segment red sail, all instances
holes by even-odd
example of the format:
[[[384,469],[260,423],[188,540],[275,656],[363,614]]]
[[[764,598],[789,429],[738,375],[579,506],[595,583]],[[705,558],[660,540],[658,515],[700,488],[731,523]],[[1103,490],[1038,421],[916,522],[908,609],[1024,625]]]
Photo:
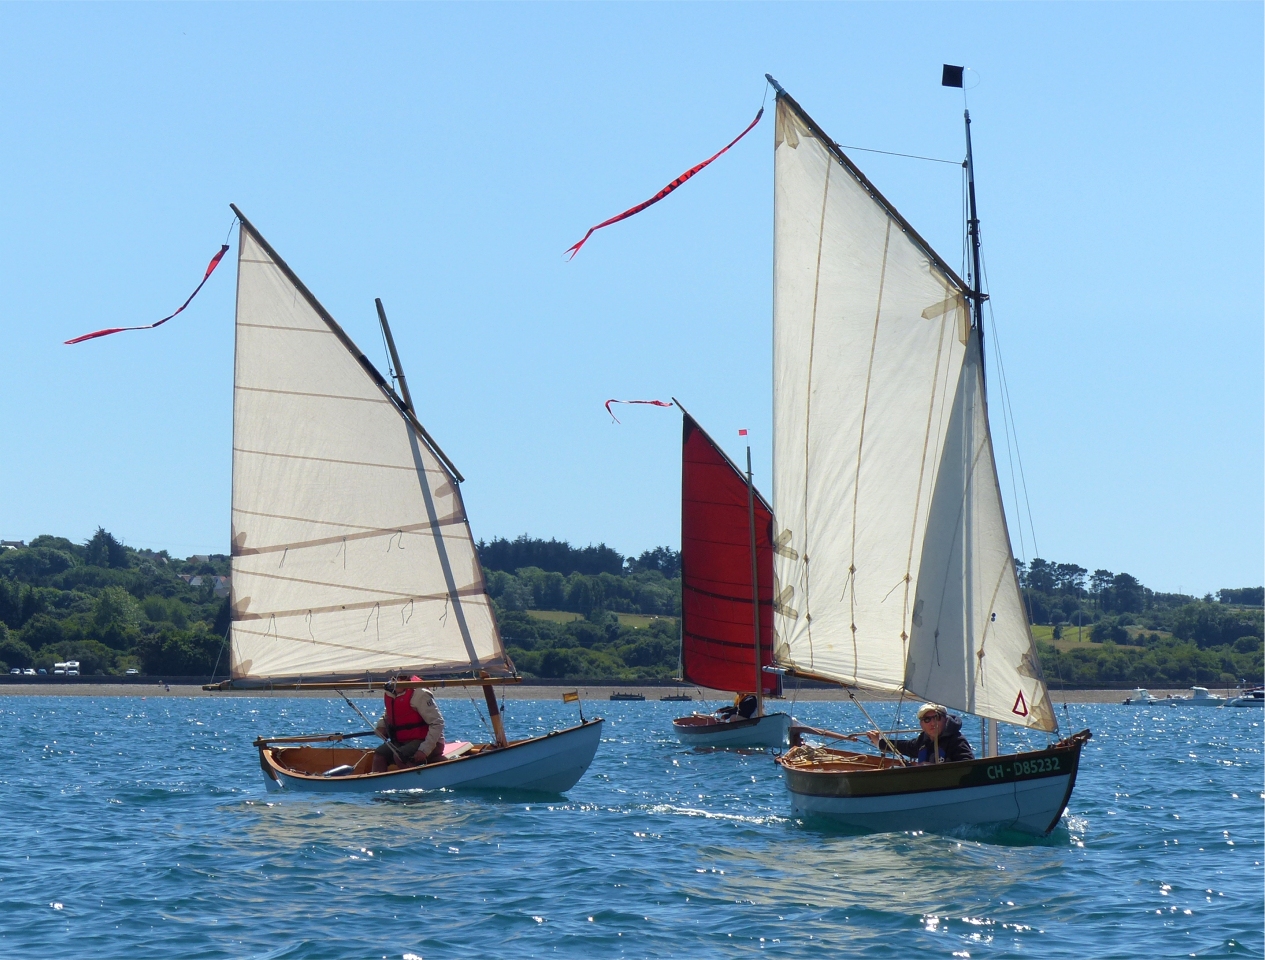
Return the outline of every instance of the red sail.
[[[682,666],[684,678],[703,687],[749,693],[756,687],[750,522],[746,478],[696,422],[683,411],[682,497]],[[772,663],[773,579],[772,510],[757,491],[755,497],[756,554],[759,583],[761,663],[768,666]],[[779,693],[780,677],[772,674],[763,674],[764,693]]]

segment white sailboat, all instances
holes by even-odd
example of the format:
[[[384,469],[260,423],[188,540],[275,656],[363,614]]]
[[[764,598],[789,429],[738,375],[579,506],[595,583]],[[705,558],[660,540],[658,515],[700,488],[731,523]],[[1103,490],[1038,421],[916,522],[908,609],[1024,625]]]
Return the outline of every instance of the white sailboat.
[[[775,662],[789,674],[830,681],[855,689],[927,700],[979,717],[1052,733],[1057,726],[1022,602],[994,462],[986,407],[976,245],[973,288],[959,278],[792,98],[770,77],[778,95],[775,136],[774,365]],[[1085,730],[1042,751],[915,767],[898,758],[798,745],[779,758],[795,810],[869,830],[945,829],[965,824],[998,824],[1040,834],[1056,825],[1074,785]],[[977,238],[972,177],[970,239]]]
[[[418,421],[402,374],[398,394],[235,205],[240,222],[235,350],[231,557],[231,678],[220,687],[378,689],[402,676],[397,686],[482,685],[496,742],[451,748],[440,762],[370,773],[372,750],[343,746],[343,734],[257,739],[260,762],[269,789],[323,792],[372,792],[465,787],[560,792],[572,787],[592,762],[600,739],[600,718],[538,738],[508,740],[492,685],[518,680],[504,649],[458,487],[462,476]],[[379,301],[379,316],[398,372],[398,357]]]

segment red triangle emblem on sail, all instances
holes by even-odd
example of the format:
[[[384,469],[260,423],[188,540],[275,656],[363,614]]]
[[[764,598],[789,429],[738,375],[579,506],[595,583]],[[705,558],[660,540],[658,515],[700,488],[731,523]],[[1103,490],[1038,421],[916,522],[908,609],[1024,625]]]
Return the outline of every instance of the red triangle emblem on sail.
[[[1028,716],[1029,712],[1023,693],[1019,691],[1014,705],[1012,708],[1012,713],[1024,717]]]

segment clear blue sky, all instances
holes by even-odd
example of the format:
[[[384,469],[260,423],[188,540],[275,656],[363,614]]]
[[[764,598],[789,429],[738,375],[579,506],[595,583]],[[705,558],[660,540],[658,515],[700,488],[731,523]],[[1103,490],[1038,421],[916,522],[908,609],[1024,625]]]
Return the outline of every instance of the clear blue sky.
[[[595,236],[571,264],[560,256],[589,226],[639,201],[731,139],[755,115],[771,72],[839,143],[953,159],[962,156],[961,94],[938,86],[942,62],[969,64],[981,82],[971,93],[985,257],[1041,556],[1132,573],[1154,589],[1197,592],[1262,582],[1263,195],[1261,4],[903,4],[0,5],[0,337],[0,537],[18,540],[49,532],[83,540],[100,524],[130,544],[185,554],[228,551],[234,262],[227,261],[187,312],[161,329],[64,347],[61,340],[99,327],[152,322],[179,305],[226,234],[236,201],[374,361],[385,367],[372,298],[384,298],[421,417],[461,469],[475,537],[529,534],[609,544],[626,553],[679,542],[679,417],[670,411],[626,407],[615,427],[601,408],[606,398],[677,398],[738,456],[738,427],[751,429],[758,483],[767,490],[771,401],[772,129],[768,119],[731,152],[661,205]],[[854,153],[864,170],[950,263],[960,261],[960,173],[954,166]]]

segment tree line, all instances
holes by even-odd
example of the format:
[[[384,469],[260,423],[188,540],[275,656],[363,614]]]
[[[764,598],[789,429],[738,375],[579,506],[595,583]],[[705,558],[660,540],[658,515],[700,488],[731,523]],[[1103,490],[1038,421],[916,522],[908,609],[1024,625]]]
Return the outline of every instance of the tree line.
[[[23,548],[0,550],[0,668],[52,668],[54,661],[79,660],[84,675],[121,674],[130,668],[149,674],[209,676],[216,667],[224,674],[229,610],[224,579],[230,573],[227,555],[174,558],[167,553],[129,547],[101,528],[83,544],[46,534]],[[681,580],[679,551],[665,545],[628,557],[602,543],[582,547],[523,535],[512,540],[499,538],[477,544],[507,650],[524,676],[588,679],[647,679],[673,677],[678,669]],[[1017,568],[1048,681],[1080,685],[1108,682],[1181,685],[1230,685],[1242,679],[1261,682],[1264,672],[1261,587],[1226,588],[1204,598],[1152,591],[1131,575],[1036,559]]]

